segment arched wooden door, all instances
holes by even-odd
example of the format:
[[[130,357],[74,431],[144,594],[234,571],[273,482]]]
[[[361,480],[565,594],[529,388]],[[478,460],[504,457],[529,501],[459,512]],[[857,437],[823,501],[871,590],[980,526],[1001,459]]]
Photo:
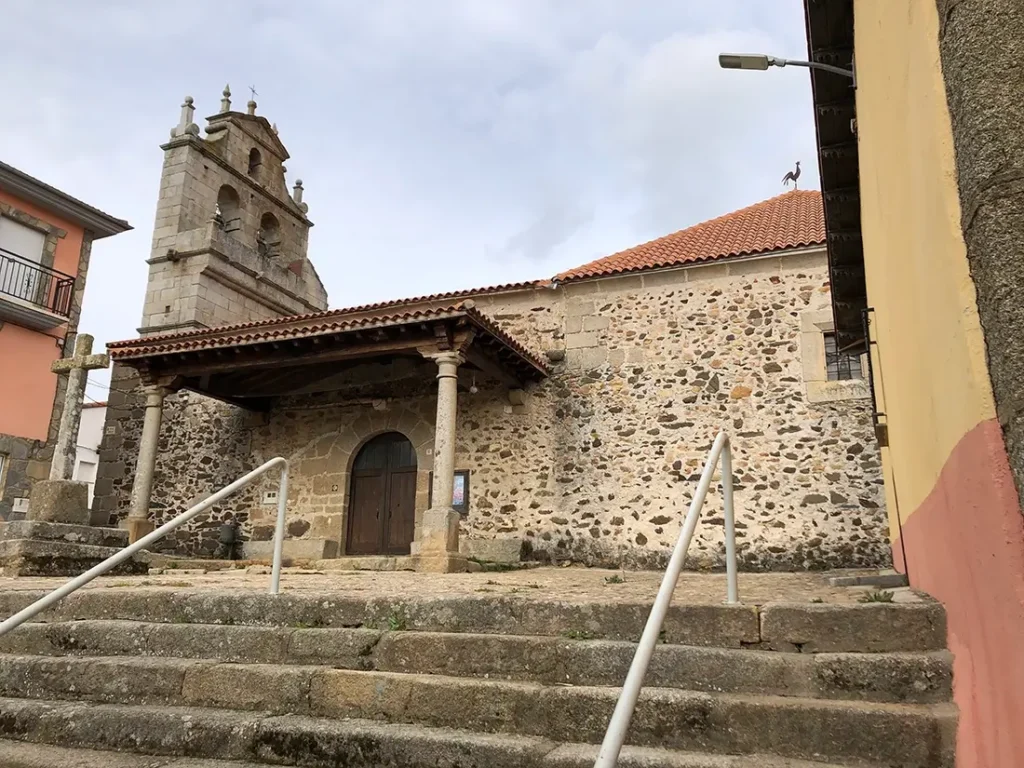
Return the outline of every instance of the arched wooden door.
[[[401,434],[392,432],[383,434],[371,440],[360,450],[352,467],[346,552],[353,555],[396,555],[409,554],[414,535],[417,466],[414,446]]]

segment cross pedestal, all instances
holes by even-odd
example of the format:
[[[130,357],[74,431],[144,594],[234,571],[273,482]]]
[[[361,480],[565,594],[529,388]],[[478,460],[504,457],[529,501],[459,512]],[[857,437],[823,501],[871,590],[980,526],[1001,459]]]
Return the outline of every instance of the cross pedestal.
[[[72,480],[80,421],[88,371],[109,367],[109,357],[104,354],[92,354],[93,337],[82,333],[77,337],[73,357],[53,362],[52,372],[68,376],[65,401],[51,465],[50,480],[35,482],[30,492],[28,519],[0,524],[0,575],[78,575],[114,554],[129,543],[127,533],[116,529],[89,527],[88,488],[86,483]],[[130,560],[115,569],[117,573],[138,573],[147,570],[143,561]]]

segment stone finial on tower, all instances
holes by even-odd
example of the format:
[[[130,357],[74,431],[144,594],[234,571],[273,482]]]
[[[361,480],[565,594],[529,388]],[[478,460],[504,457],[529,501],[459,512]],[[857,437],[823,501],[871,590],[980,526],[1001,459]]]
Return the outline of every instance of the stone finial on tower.
[[[194,99],[190,96],[186,96],[181,106],[181,111],[178,124],[171,132],[172,138],[190,133],[194,133],[198,132],[198,127],[194,126],[193,119],[195,110],[194,105]]]
[[[247,104],[247,115],[255,115],[256,111],[257,104],[254,100],[250,99]]]
[[[302,179],[296,179],[293,189],[293,200],[303,213],[307,213],[310,207],[303,200],[304,189]]]
[[[231,103],[230,96],[231,96],[230,85],[227,83],[222,93],[222,97],[220,107],[221,113],[230,111],[231,107]]]

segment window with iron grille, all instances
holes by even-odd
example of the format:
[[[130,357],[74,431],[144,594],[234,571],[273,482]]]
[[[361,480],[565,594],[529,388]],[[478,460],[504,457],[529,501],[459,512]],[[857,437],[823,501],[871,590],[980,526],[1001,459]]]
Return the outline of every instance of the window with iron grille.
[[[849,380],[862,378],[860,355],[844,353],[839,351],[835,333],[824,333],[824,344],[827,380],[832,381]]]

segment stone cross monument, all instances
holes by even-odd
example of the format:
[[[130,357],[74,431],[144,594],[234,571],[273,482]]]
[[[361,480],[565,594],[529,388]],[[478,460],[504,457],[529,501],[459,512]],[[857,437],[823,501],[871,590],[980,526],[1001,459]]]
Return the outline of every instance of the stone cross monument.
[[[55,361],[50,369],[57,374],[68,373],[68,378],[64,405],[51,465],[49,480],[72,480],[76,455],[77,441],[88,373],[89,370],[108,368],[110,364],[109,356],[105,354],[92,354],[93,336],[86,334],[78,334],[72,357]]]

